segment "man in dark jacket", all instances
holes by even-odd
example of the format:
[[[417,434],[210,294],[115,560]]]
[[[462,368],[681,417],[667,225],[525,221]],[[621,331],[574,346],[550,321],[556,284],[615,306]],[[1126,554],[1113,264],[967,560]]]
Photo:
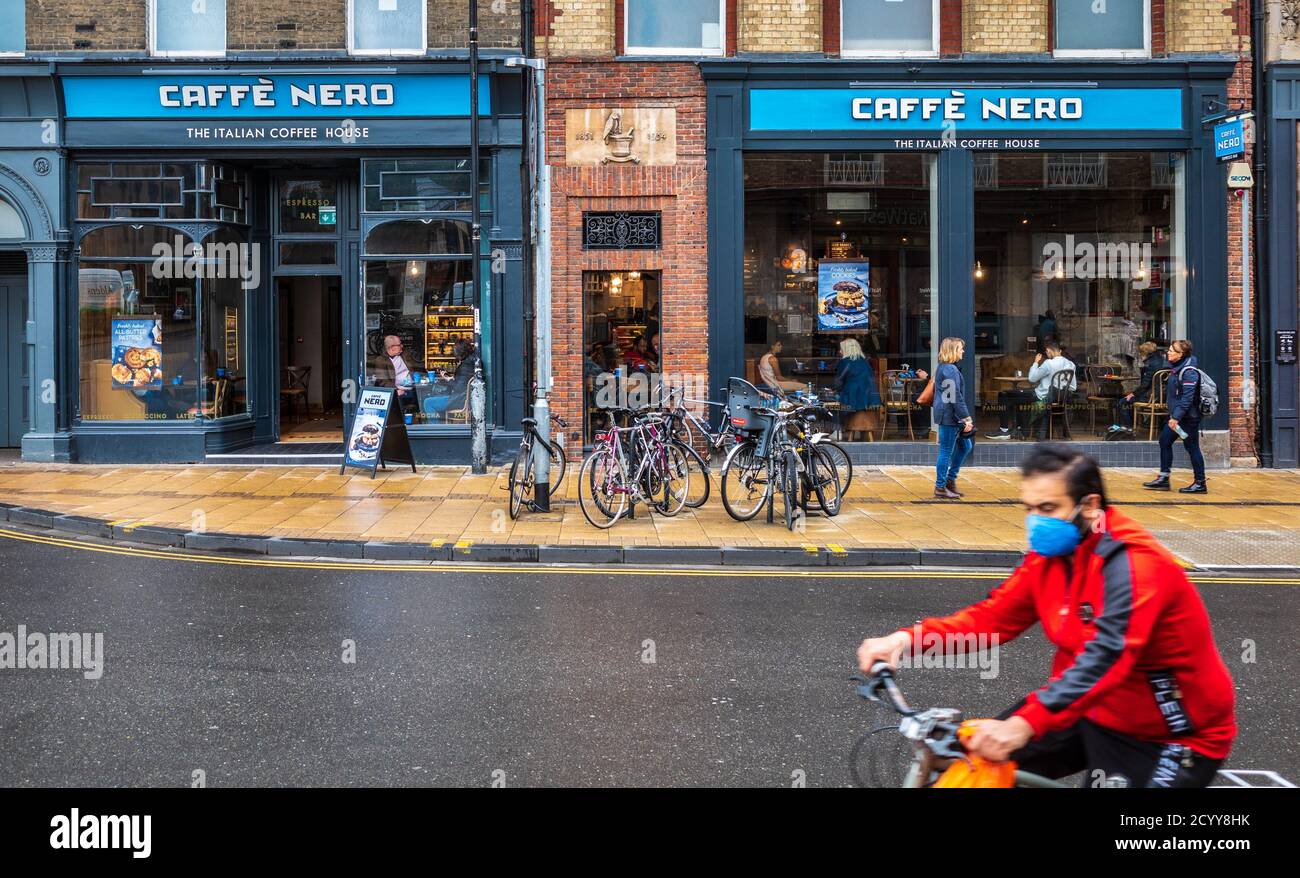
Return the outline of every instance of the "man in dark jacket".
[[[1166,395],[1170,418],[1160,434],[1161,468],[1157,478],[1144,484],[1144,488],[1169,491],[1174,442],[1181,437],[1192,464],[1194,480],[1192,484],[1180,489],[1180,493],[1193,494],[1208,494],[1205,476],[1204,458],[1199,447],[1199,438],[1201,415],[1199,398],[1201,381],[1196,359],[1192,354],[1192,343],[1187,340],[1175,340],[1166,354],[1170,370]]]

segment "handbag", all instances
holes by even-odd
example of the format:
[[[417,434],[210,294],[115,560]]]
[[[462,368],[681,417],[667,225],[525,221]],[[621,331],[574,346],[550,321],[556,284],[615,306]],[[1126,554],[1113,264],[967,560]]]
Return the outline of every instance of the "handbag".
[[[926,385],[916,398],[916,403],[923,406],[929,406],[933,404],[934,388],[934,380],[932,375],[928,380]]]

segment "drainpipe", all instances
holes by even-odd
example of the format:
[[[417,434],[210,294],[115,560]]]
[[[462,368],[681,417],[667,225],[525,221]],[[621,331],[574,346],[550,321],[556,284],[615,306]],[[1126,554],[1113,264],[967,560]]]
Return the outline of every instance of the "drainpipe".
[[[475,369],[468,386],[469,410],[471,433],[471,469],[474,474],[486,474],[488,459],[485,410],[486,390],[483,371],[481,324],[478,301],[481,294],[481,215],[479,193],[479,99],[478,54],[478,0],[469,0],[470,125],[471,195],[472,216],[471,223],[472,281],[475,299],[474,314]]]
[[[1272,386],[1276,371],[1272,363],[1270,343],[1273,323],[1271,311],[1272,294],[1267,266],[1267,233],[1271,200],[1268,188],[1268,140],[1270,129],[1269,100],[1264,68],[1266,26],[1265,0],[1251,0],[1252,29],[1251,34],[1253,109],[1255,113],[1254,175],[1257,190],[1254,217],[1254,242],[1255,292],[1258,305],[1258,344],[1256,361],[1260,379],[1257,383],[1256,406],[1259,456],[1261,467],[1271,468],[1273,464],[1273,442]]]

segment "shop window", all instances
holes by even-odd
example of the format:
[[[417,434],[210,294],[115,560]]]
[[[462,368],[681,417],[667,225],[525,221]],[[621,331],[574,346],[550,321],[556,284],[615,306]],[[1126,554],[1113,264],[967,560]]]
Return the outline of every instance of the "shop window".
[[[1052,438],[1094,441],[1114,423],[1129,426],[1129,410],[1120,399],[1129,392],[1139,392],[1146,402],[1150,391],[1143,387],[1143,370],[1153,368],[1172,339],[1185,336],[1182,154],[1165,152],[1093,153],[1001,154],[998,189],[975,191],[974,337],[973,342],[975,389],[977,427],[992,438],[1033,438],[1051,431]],[[1052,371],[1070,370],[1073,375],[1054,391],[1049,382],[1028,380],[1035,363],[1060,348],[1062,359],[1054,361]],[[1048,417],[1048,402],[1056,402],[1057,415]]]
[[[247,217],[247,186],[245,172],[232,167],[210,162],[148,163],[113,162],[109,163],[81,163],[77,169],[77,217],[84,220],[145,218],[162,219],[207,219],[239,223],[245,222]]]
[[[744,378],[776,394],[811,389],[840,414],[840,427],[851,436],[906,438],[929,433],[930,411],[913,403],[923,386],[915,371],[932,369],[935,352],[934,321],[937,276],[935,156],[920,154],[753,153],[745,156],[743,288],[744,292]]]
[[[939,24],[938,0],[841,0],[841,54],[846,57],[879,56],[933,56],[938,54]]]
[[[156,55],[175,56],[224,56],[226,49],[226,0],[149,0],[151,52]]]
[[[382,223],[376,226],[367,234],[364,252],[368,255],[434,255],[471,254],[471,225],[467,221],[444,219],[426,220],[404,220]]]
[[[0,29],[0,56],[7,55],[22,55],[25,51],[25,10],[26,0],[0,0],[0,21],[5,21],[5,26]]]
[[[1054,15],[1055,51],[1057,55],[1082,57],[1091,56],[1145,57],[1150,55],[1150,0],[1104,0],[1100,2],[1086,2],[1082,0],[1054,0]]]
[[[723,55],[725,27],[725,0],[625,0],[625,46],[628,54],[668,54]]]
[[[224,417],[246,411],[244,326],[247,298],[239,262],[248,254],[243,231],[232,228],[219,229],[207,242],[221,247],[205,248],[204,268],[199,277],[185,277],[184,266],[192,239],[174,229],[154,224],[117,224],[92,230],[82,238],[78,268],[80,355],[80,420],[85,421],[174,421]]]
[[[400,212],[419,213],[452,211],[467,212],[472,209],[469,157],[376,160],[364,161],[363,182],[364,211],[369,212]],[[490,191],[491,168],[490,159],[482,158],[480,165],[480,211],[491,212]]]
[[[660,305],[661,278],[658,272],[631,271],[588,271],[583,273],[584,358],[583,362],[585,435],[590,442],[592,432],[606,426],[610,408],[637,408],[661,401],[658,384],[663,374]]]
[[[25,227],[21,216],[15,207],[3,198],[0,198],[0,241],[7,240],[23,240],[26,236]]]
[[[468,424],[468,384],[480,360],[475,348],[475,311],[479,303],[473,285],[470,259],[409,259],[401,260],[366,260],[364,268],[367,382],[398,387],[400,404],[416,424]]]
[[[279,264],[285,266],[302,266],[337,265],[337,244],[333,242],[284,242],[279,244]]]
[[[355,54],[379,55],[424,54],[427,44],[426,0],[349,0],[348,6],[349,51]]]

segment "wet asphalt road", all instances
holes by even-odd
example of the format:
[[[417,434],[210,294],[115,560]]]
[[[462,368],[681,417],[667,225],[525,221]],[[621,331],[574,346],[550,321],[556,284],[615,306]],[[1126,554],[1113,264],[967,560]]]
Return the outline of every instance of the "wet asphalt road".
[[[209,786],[328,785],[643,785],[848,785],[848,754],[856,737],[882,715],[854,695],[847,680],[859,639],[980,598],[992,580],[795,577],[772,571],[708,576],[529,570],[410,572],[274,569],[104,554],[0,538],[0,631],[103,632],[106,668],[98,681],[73,670],[0,670],[0,785],[188,785],[198,769]],[[1202,585],[1221,648],[1238,684],[1241,737],[1228,767],[1273,770],[1300,784],[1295,620],[1300,617],[1300,586],[1275,584]],[[995,713],[1041,683],[1050,655],[1045,640],[1033,633],[1002,650],[996,678],[982,680],[980,670],[903,670],[901,682],[914,705],[961,707],[970,717]],[[1254,641],[1256,662],[1241,662],[1245,640]],[[355,642],[355,663],[344,662],[345,641]]]

